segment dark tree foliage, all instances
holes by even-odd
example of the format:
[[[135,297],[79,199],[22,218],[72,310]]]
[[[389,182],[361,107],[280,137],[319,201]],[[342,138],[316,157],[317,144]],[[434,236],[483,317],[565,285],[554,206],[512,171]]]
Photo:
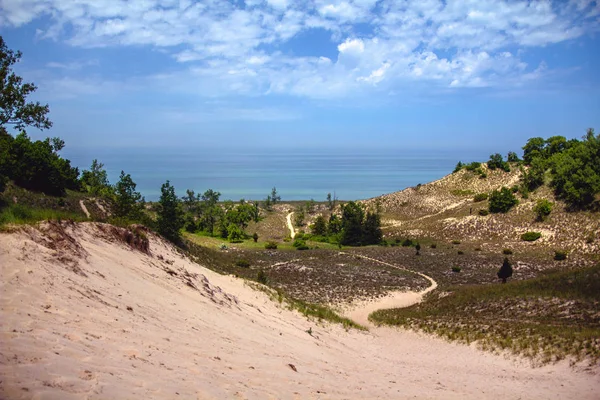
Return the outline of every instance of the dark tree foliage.
[[[64,146],[64,142],[58,138],[33,141],[24,132],[13,138],[3,127],[0,131],[0,172],[4,174],[5,179],[11,179],[17,185],[30,190],[42,192],[49,195],[59,196],[64,195],[66,189],[78,190],[79,186],[79,170],[70,166],[70,161],[62,158],[58,153]]]
[[[525,164],[529,165],[535,157],[544,157],[544,152],[545,140],[540,137],[535,137],[529,139],[523,148],[524,153],[523,154],[523,159]]]
[[[358,203],[352,201],[342,206],[342,217],[341,244],[346,245],[361,245],[363,238],[363,226],[365,214],[363,209],[359,203]]]
[[[315,235],[320,236],[325,236],[327,233],[327,224],[324,217],[322,215],[318,215],[320,216],[317,216],[314,222],[311,226],[312,233]]]
[[[218,202],[221,194],[211,189],[207,189],[201,197],[202,201],[201,210],[202,214],[201,223],[205,230],[210,233],[211,237],[214,233],[214,229],[222,214],[223,213],[221,207],[219,207]]]
[[[499,190],[495,190],[490,194],[489,199],[489,211],[493,213],[505,213],[509,211],[512,207],[519,203],[518,201],[512,192],[509,188],[504,187]]]
[[[487,165],[490,170],[501,169],[507,172],[510,172],[510,167],[508,163],[504,161],[500,153],[496,153],[491,155],[490,154],[490,159],[487,163]]]
[[[23,54],[19,51],[15,51],[8,49],[1,35],[0,37],[0,126],[11,125],[18,131],[24,131],[26,126],[32,126],[39,129],[49,129],[52,125],[51,121],[46,117],[49,111],[48,105],[42,105],[38,102],[27,102],[27,97],[38,88],[32,83],[23,83],[23,79],[12,71],[12,66],[18,62]]]
[[[453,173],[455,173],[461,170],[465,166],[460,160],[456,165],[454,171],[453,169]]]
[[[498,278],[502,280],[502,283],[506,283],[507,279],[511,277],[513,273],[513,269],[512,266],[507,257],[505,257],[503,261],[503,263],[501,267],[497,273]]]
[[[167,180],[161,187],[161,195],[158,203],[157,228],[158,232],[166,238],[172,241],[178,241],[180,238],[180,231],[184,225],[184,214],[179,201],[175,193],[175,188],[169,184],[171,183]]]
[[[555,189],[555,193],[573,206],[584,206],[593,202],[600,191],[600,135],[595,135],[594,130],[590,128],[587,133],[583,141],[571,144],[563,153],[555,153],[550,160],[552,181],[552,185]]]
[[[516,153],[511,151],[511,152],[508,153],[507,157],[507,161],[510,162],[519,162],[521,161]]]
[[[380,218],[377,213],[369,212],[365,213],[363,207],[358,203],[352,201],[342,206],[341,231],[340,243],[344,245],[356,246],[381,243],[382,238],[382,234],[380,226]]]
[[[113,210],[114,216],[118,218],[124,218],[132,220],[139,220],[141,217],[143,205],[143,199],[140,193],[135,190],[137,185],[131,178],[130,174],[125,174],[124,171],[121,171],[120,177],[114,189]]]
[[[330,235],[335,235],[339,233],[341,231],[342,227],[342,222],[340,218],[335,214],[332,214],[329,219],[327,229],[327,233]]]

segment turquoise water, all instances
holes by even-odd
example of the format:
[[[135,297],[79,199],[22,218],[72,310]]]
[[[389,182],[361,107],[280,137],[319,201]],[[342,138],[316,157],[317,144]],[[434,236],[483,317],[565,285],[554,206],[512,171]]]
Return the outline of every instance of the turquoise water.
[[[160,195],[160,185],[169,179],[179,195],[184,195],[187,188],[201,193],[210,188],[221,193],[221,199],[238,200],[242,198],[253,200],[263,200],[269,194],[272,187],[276,187],[283,200],[309,200],[324,201],[328,192],[333,193],[341,200],[365,199],[401,190],[408,187],[438,179],[450,173],[458,161],[486,160],[490,152],[466,151],[462,152],[437,150],[432,152],[385,149],[227,149],[219,148],[156,149],[98,148],[66,149],[61,153],[81,170],[89,168],[92,159],[96,158],[105,165],[111,183],[116,183],[121,170],[129,173],[137,184],[137,188],[147,200],[156,201]]]

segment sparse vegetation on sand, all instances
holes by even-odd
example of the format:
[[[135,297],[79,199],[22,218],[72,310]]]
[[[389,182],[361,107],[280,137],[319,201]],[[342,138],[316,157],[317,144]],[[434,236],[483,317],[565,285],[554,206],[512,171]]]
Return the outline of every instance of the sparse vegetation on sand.
[[[478,285],[454,286],[428,295],[424,302],[405,309],[381,310],[372,314],[370,319],[379,324],[398,325],[440,335],[448,339],[466,343],[476,342],[480,348],[497,351],[508,351],[545,363],[570,358],[576,361],[587,360],[592,364],[600,360],[600,316],[598,312],[600,301],[600,266],[580,270],[547,273],[530,280],[509,283],[505,285]]]

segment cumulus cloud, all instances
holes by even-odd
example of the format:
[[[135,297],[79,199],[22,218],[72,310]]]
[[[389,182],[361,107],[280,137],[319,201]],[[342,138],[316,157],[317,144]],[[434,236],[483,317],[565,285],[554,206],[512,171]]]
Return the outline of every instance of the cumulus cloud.
[[[520,85],[545,76],[549,69],[541,58],[531,66],[522,61],[517,50],[550,45],[597,33],[599,29],[600,6],[598,1],[584,0],[554,1],[496,0],[467,1],[449,0],[426,0],[415,2],[388,0],[310,0],[306,2],[283,0],[248,0],[236,2],[215,1],[203,2],[165,0],[72,0],[3,0],[1,4],[0,27],[19,27],[39,20],[38,35],[41,39],[61,41],[76,47],[146,46],[163,51],[186,68],[193,88],[203,85],[206,93],[259,95],[275,93],[320,98],[345,95],[384,86],[390,90],[400,89],[403,84],[412,81],[452,88],[512,85]],[[294,56],[296,48],[290,47],[315,29],[330,33],[332,49],[337,49],[337,57],[325,57],[321,54]],[[314,43],[306,42],[304,46],[309,49]],[[168,76],[157,74],[152,78]]]

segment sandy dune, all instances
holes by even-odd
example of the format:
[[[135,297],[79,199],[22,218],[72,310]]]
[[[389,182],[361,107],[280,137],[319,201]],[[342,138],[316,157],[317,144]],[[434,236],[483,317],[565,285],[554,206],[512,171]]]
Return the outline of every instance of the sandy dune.
[[[368,333],[344,330],[337,326],[315,324],[298,314],[284,309],[236,278],[219,275],[187,260],[166,243],[150,235],[150,255],[132,249],[92,223],[58,227],[45,226],[42,233],[33,229],[21,233],[0,234],[1,297],[0,378],[0,399],[138,399],[161,398],[202,399],[419,398],[440,399],[491,398],[514,399],[597,399],[600,387],[598,371],[576,371],[563,364],[533,369],[524,361],[517,362],[414,333],[379,327]]]

